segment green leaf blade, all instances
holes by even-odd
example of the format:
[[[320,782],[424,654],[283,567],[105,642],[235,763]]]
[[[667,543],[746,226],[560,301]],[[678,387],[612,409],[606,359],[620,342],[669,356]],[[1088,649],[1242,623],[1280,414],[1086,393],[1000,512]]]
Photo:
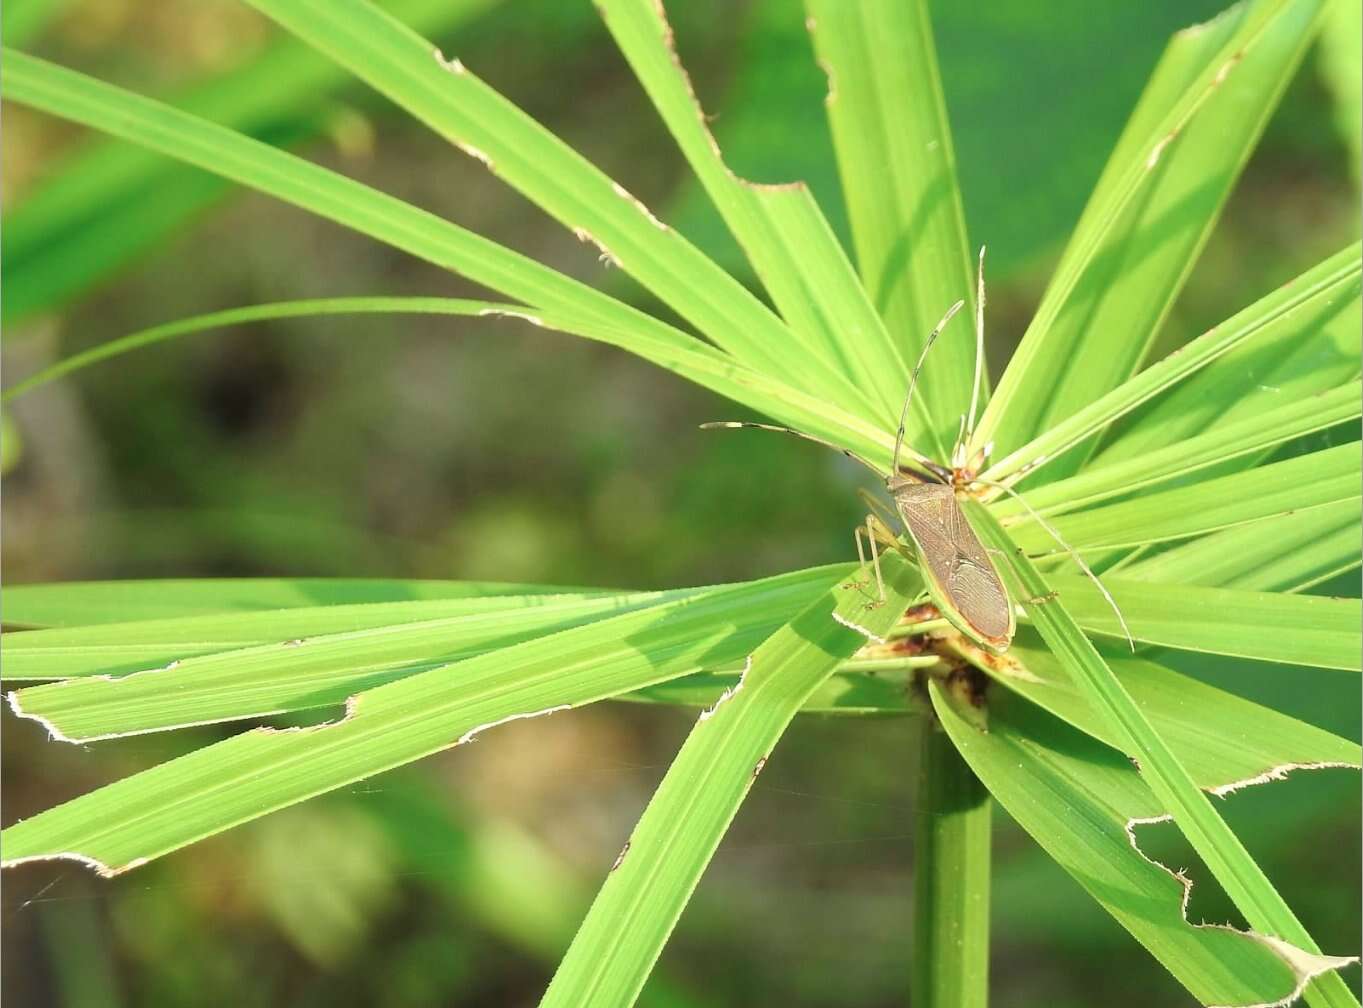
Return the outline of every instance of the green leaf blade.
[[[512,595],[611,594],[604,589],[510,583],[419,579],[347,578],[204,578],[40,583],[0,587],[0,604],[6,626],[37,628],[67,627],[292,608],[480,598]]]
[[[893,553],[884,559],[887,601],[882,605],[873,599],[874,587],[865,581],[833,588],[756,648],[741,682],[699,719],[623,849],[540,1004],[544,1006],[602,1006],[632,1004],[737,809],[790,720],[839,663],[867,642],[867,635],[886,635],[920,585],[907,563]]]
[[[710,667],[742,660],[765,637],[835,581],[824,573],[720,590],[531,640],[356,694],[342,721],[305,728],[280,730],[258,728],[128,777],[11,826],[3,832],[4,864],[73,856],[107,874],[116,874],[245,821],[468,740],[495,724],[585,704]]]
[[[989,694],[989,730],[983,733],[940,684],[930,685],[935,711],[965,758],[1009,814],[1203,1004],[1250,1006],[1290,999],[1312,971],[1338,968],[1348,961],[1312,956],[1305,970],[1279,948],[1255,936],[1226,927],[1190,924],[1182,911],[1185,884],[1168,869],[1142,856],[1133,824],[1162,818],[1164,811],[1124,755],[1065,724],[1020,697],[994,691]],[[1205,787],[1229,784],[1233,778],[1214,772],[1198,782]]]
[[[883,317],[904,361],[915,361],[934,325],[955,301],[965,299],[969,318],[975,309],[972,265],[950,131],[926,2],[807,0],[816,53],[830,80],[826,108],[850,222],[858,271],[874,305]],[[959,338],[941,340],[932,362],[932,381],[919,391],[932,424],[926,426],[916,416],[908,440],[950,446],[971,400],[974,365],[974,342]]]
[[[217,203],[229,190],[222,182],[140,149],[113,142],[89,143],[55,166],[34,189],[7,211],[0,255],[6,263],[6,294],[0,313],[8,323],[62,306],[168,239],[186,221]],[[223,73],[198,81],[172,100],[177,107],[255,137],[288,147],[314,138],[327,127],[328,102],[348,81],[342,70],[288,36],[273,41],[256,56]],[[390,12],[421,31],[445,33],[489,8],[490,0],[389,0]],[[22,46],[25,32],[4,32],[10,46]]]
[[[1118,646],[1105,648],[1102,655],[1138,706],[1202,790],[1222,797],[1248,784],[1275,779],[1296,768],[1359,768],[1361,755],[1358,744],[1165,667],[1154,661],[1122,653]],[[1045,646],[1035,629],[1018,635],[1005,663],[975,662],[990,678],[1093,738],[1117,749],[1117,736],[1110,722],[1089,702],[1059,660]]]
[[[1295,438],[1357,419],[1363,412],[1363,384],[1355,381],[1316,395],[1223,424],[1162,449],[1104,464],[1096,463],[1076,475],[1029,490],[1026,501],[1041,514],[1072,511],[1118,496],[1209,469],[1233,460],[1256,456]],[[994,508],[996,515],[1011,516],[1024,513],[1024,506],[1015,500],[1001,502]]]
[[[324,613],[295,609],[269,621],[270,626],[289,627],[295,637],[234,641],[199,641],[178,647],[161,643],[120,643],[130,636],[184,634],[205,624],[201,619],[150,628],[135,623],[98,627],[95,634],[45,631],[21,635],[7,645],[7,658],[18,667],[16,678],[53,678],[62,671],[77,678],[22,689],[8,695],[14,713],[40,721],[57,740],[79,742],[340,705],[352,695],[388,682],[609,617],[703,593],[685,590],[673,593],[581,598],[557,596],[479,600],[480,604],[421,603],[331,608]],[[216,620],[220,631],[247,637],[265,621],[257,619]],[[69,644],[71,637],[96,643]]]
[[[1208,653],[1358,672],[1361,662],[1358,628],[1363,618],[1363,604],[1359,600],[1248,591],[1194,585],[1158,583],[1106,576],[1101,580],[1121,611],[1135,641]],[[1086,630],[1124,640],[1123,628],[1109,603],[1086,576],[1070,574],[1048,574],[1047,580],[1063,599],[1065,607]]]
[[[1357,441],[1249,470],[1060,517],[1051,523],[1061,539],[1076,550],[1124,547],[1189,537],[1279,516],[1307,513],[1310,509],[1358,501],[1363,474],[1363,454]],[[1033,523],[1009,529],[1016,543],[1032,552],[1058,548],[1048,531]]]
[[[1152,791],[1162,809],[1166,810],[1253,928],[1313,956],[1320,956],[1320,949],[1244,847],[1196,785],[1187,770],[1156,731],[1060,601],[1039,602],[1051,590],[1022,552],[1013,549],[1006,533],[979,504],[965,502],[977,522],[983,537],[1005,556],[1005,564],[1021,589],[1024,608],[1083,696],[1115,730],[1119,750],[1138,762],[1141,779]],[[1357,1003],[1337,975],[1330,972],[1313,981],[1309,997],[1313,1003],[1337,1005]]]
[[[1100,452],[1098,465],[1162,448],[1206,430],[1221,421],[1243,417],[1306,395],[1322,392],[1358,377],[1360,354],[1354,337],[1359,327],[1360,272],[1363,250],[1354,243],[1131,378],[987,468],[983,477],[998,481],[1047,464],[1154,398],[1147,409]]]
[[[600,6],[605,23],[728,227],[738,241],[802,349],[821,363],[840,385],[850,383],[850,392],[873,399],[866,407],[887,429],[896,423],[905,364],[809,190],[804,184],[757,185],[736,177],[725,164],[679,60],[663,9],[644,0],[612,0]]]
[[[745,365],[775,374],[788,367],[794,384],[813,394],[821,389],[806,360],[786,357],[787,329],[755,296],[652,214],[619,185],[475,75],[458,59],[447,60],[432,44],[373,4],[360,2],[344,5],[308,0],[250,0],[254,6],[355,74],[443,137],[484,162],[499,177],[569,229],[599,247],[604,262],[618,266]],[[841,406],[856,413],[860,403],[843,401]]]
[[[1172,40],[1094,192],[1033,321],[1009,365],[971,443],[974,450],[992,442],[1006,453],[1081,409],[1134,373],[1203,245],[1238,174],[1315,31],[1323,10],[1322,0],[1261,0],[1232,8],[1211,23],[1181,33]],[[1083,457],[1077,454],[1055,464],[1060,475],[1073,473]]]
[[[537,308],[533,314],[520,306],[463,299],[419,297],[351,297],[271,303],[210,313],[158,325],[103,343],[57,362],[0,393],[0,402],[8,401],[48,382],[131,351],[167,340],[233,325],[272,319],[330,315],[423,314],[520,319],[538,327],[554,329],[624,349],[711,390],[869,457],[890,457],[892,441],[890,434],[820,398],[803,393],[780,380],[743,368],[719,351],[659,323],[645,328],[607,323],[566,306]]]
[[[1218,532],[1136,561],[1122,570],[1125,578],[1170,584],[1198,585],[1256,592],[1297,592],[1363,564],[1363,509],[1356,500],[1316,508],[1304,515],[1285,515]]]

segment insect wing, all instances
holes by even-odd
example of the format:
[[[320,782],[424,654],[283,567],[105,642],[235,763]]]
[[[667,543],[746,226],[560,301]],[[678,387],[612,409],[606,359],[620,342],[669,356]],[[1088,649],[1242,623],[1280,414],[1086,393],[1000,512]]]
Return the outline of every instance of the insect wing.
[[[1002,580],[956,500],[952,488],[943,484],[915,483],[894,488],[894,498],[901,517],[918,550],[928,590],[946,618],[963,633],[997,652],[1007,648],[1016,629],[1013,611]]]

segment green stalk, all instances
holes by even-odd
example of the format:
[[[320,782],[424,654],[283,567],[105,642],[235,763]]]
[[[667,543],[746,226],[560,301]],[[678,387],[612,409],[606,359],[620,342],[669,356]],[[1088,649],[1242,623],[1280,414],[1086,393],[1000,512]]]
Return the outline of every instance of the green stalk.
[[[988,792],[961,757],[935,717],[922,718],[916,804],[913,931],[910,1002],[916,1008],[982,1008],[987,1004],[988,974],[990,855],[990,801]]]

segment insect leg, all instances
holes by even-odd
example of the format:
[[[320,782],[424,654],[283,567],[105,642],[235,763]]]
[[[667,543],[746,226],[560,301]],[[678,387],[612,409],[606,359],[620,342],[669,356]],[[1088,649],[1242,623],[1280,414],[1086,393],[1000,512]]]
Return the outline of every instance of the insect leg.
[[[884,601],[886,597],[876,544],[875,531],[873,524],[874,517],[868,514],[864,526],[859,524],[855,529],[854,536],[860,562],[864,568],[866,560],[862,545],[862,536],[865,535],[870,553],[872,565],[875,573],[880,601]]]
[[[880,523],[881,528],[889,533],[891,540],[895,538],[892,531],[896,518],[891,510],[882,502],[864,489],[858,489],[858,495],[867,508],[870,515],[874,515]]]
[[[880,543],[887,548],[902,550],[902,545],[891,527],[886,524],[878,515],[868,515],[868,528]]]

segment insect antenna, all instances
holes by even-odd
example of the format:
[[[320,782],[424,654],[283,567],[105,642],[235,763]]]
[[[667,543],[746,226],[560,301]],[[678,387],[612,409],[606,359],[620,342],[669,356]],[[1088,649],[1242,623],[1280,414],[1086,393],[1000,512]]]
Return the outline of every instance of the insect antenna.
[[[869,469],[881,478],[885,478],[883,471],[863,457],[835,443],[791,428],[761,423],[740,421],[717,421],[700,424],[700,429],[706,430],[721,429],[754,429],[782,433],[819,444],[839,452]]]
[[[958,434],[953,443],[952,451],[949,457],[950,465],[955,468],[960,468],[966,465],[964,445],[968,436],[967,421],[967,416],[963,413],[958,420]]]
[[[899,462],[905,435],[908,412],[914,393],[919,374],[928,353],[936,338],[963,305],[964,301],[958,300],[946,313],[929,335],[911,374],[907,392],[901,411],[894,449],[892,473],[897,475],[900,471]]]
[[[978,259],[977,274],[977,296],[975,328],[976,340],[975,362],[969,418],[964,430],[963,438],[953,454],[953,465],[956,452],[973,440],[978,406],[982,383],[984,355],[984,320],[985,300],[984,262],[986,247],[981,245]]]
[[[1123,615],[1112,596],[1098,577],[1081,557],[1037,511],[1014,489],[1004,484],[988,480],[974,479],[974,483],[997,488],[1014,497],[1076,563],[1087,577],[1092,581],[1112,609],[1116,616],[1132,652],[1135,652],[1134,640]]]

